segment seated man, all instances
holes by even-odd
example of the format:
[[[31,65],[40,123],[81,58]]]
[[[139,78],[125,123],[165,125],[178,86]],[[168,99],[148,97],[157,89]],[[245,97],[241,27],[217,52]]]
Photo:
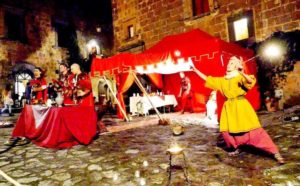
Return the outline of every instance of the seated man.
[[[92,88],[90,78],[88,75],[88,74],[82,72],[79,65],[75,63],[71,65],[71,71],[73,75],[70,77],[71,87],[73,91],[73,99],[74,103],[85,106],[94,106],[94,99],[92,93]]]

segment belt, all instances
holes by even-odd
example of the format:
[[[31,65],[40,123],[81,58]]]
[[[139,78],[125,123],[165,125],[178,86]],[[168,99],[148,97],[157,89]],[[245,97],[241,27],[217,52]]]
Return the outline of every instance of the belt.
[[[246,99],[245,98],[245,96],[241,95],[242,96],[238,96],[234,98],[227,98],[226,101],[240,100]]]

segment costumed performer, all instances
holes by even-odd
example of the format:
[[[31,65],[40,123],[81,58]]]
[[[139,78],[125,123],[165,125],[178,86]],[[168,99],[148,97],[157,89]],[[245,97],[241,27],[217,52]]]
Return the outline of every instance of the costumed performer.
[[[71,65],[71,71],[73,75],[71,78],[71,85],[73,92],[73,101],[77,104],[85,106],[94,106],[94,99],[92,94],[92,90],[91,81],[89,75],[81,71],[80,66],[76,63],[75,63]]]
[[[57,92],[61,92],[64,99],[63,103],[66,104],[73,104],[72,95],[72,87],[71,83],[73,83],[69,80],[71,80],[73,76],[70,72],[69,69],[69,65],[66,63],[60,63],[59,68],[59,76],[58,80],[53,80],[54,85],[55,89]]]
[[[207,76],[193,67],[192,67],[195,73],[205,80],[205,86],[212,89],[219,91],[225,96],[226,100],[222,108],[220,122],[220,131],[228,147],[232,147],[236,150],[228,154],[231,156],[238,155],[240,152],[239,146],[243,145],[250,145],[263,150],[273,155],[276,160],[280,163],[284,163],[284,160],[280,154],[278,149],[266,131],[262,128],[258,118],[252,106],[245,97],[247,90],[251,89],[255,85],[256,81],[255,76],[245,74],[243,71],[242,61],[236,57],[231,57],[227,66],[227,71],[225,77],[215,77]]]
[[[181,86],[180,91],[178,97],[181,97],[181,108],[182,106],[181,114],[184,114],[186,108],[187,102],[188,100],[190,103],[191,108],[190,111],[193,112],[193,102],[192,97],[191,84],[190,79],[183,73],[185,72],[181,72],[179,73],[181,80]]]
[[[34,80],[33,78],[30,82],[31,90],[31,104],[42,104],[46,102],[47,98],[47,83],[44,77],[45,76],[45,72],[39,67],[35,67],[34,72]]]

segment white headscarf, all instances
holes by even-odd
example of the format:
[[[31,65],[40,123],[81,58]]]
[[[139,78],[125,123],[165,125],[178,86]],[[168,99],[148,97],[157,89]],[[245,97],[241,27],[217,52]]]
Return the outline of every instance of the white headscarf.
[[[227,67],[230,65],[234,67],[235,68],[231,71],[227,71],[225,77],[225,79],[230,79],[236,77],[238,74],[239,76],[239,70],[243,69],[242,60],[237,58],[236,56],[232,56],[230,59],[228,64]]]

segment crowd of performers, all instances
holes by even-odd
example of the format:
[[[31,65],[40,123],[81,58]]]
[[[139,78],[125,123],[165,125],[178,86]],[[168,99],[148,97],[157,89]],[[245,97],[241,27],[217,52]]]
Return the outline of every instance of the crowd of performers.
[[[79,65],[75,63],[69,68],[68,64],[62,62],[59,66],[59,78],[52,81],[47,88],[47,83],[44,76],[44,72],[40,67],[36,67],[34,71],[34,79],[31,80],[29,84],[30,98],[29,104],[45,104],[48,99],[54,99],[58,92],[62,95],[64,99],[63,103],[66,105],[71,105],[94,106],[94,101],[92,93],[92,88],[90,78],[88,74],[84,72],[82,72]]]
[[[243,68],[242,61],[236,57],[232,57],[227,66],[227,74],[223,77],[215,77],[207,76],[195,68],[191,67],[196,74],[205,81],[205,86],[216,91],[219,91],[226,99],[221,112],[219,129],[220,127],[220,132],[227,146],[235,149],[228,155],[233,156],[238,155],[241,151],[240,147],[244,145],[249,145],[265,151],[273,155],[276,160],[280,163],[284,163],[284,160],[280,154],[277,147],[264,129],[263,129],[255,112],[251,105],[244,96],[246,95],[247,91],[255,85],[256,81],[255,76],[245,74]],[[69,71],[68,64],[61,63],[59,67],[60,74],[58,79],[53,81],[55,91],[60,92],[64,98],[64,104],[75,104],[89,106],[94,105],[93,100],[91,82],[88,74],[81,71],[79,64],[72,64]],[[43,103],[47,100],[47,87],[43,72],[40,68],[36,68],[34,72],[34,79],[30,82],[32,98],[31,102],[32,104]],[[186,102],[191,100],[191,87],[190,80],[181,73],[181,86],[182,86],[179,97],[182,97],[183,105],[182,112],[184,114]]]

